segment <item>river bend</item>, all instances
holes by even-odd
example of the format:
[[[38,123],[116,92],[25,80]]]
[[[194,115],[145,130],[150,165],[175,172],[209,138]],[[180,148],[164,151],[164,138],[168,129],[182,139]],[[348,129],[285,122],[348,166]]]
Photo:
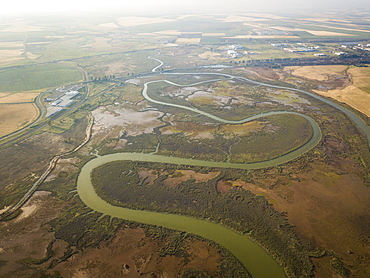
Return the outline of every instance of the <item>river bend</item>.
[[[279,157],[266,161],[255,163],[236,163],[198,160],[175,157],[169,157],[152,154],[136,153],[121,153],[99,156],[84,165],[78,178],[77,185],[78,194],[84,203],[96,211],[110,216],[143,223],[147,224],[158,225],[199,235],[206,238],[214,241],[229,250],[243,264],[253,277],[285,277],[284,271],[269,254],[257,244],[251,241],[248,236],[239,234],[218,224],[207,221],[181,215],[135,210],[114,206],[101,199],[96,193],[91,182],[90,175],[94,168],[109,162],[123,160],[168,163],[182,165],[246,169],[254,169],[270,167],[292,160],[316,146],[320,141],[322,136],[320,128],[316,122],[309,116],[295,112],[283,111],[263,113],[239,120],[226,120],[192,107],[158,101],[151,98],[147,93],[149,84],[160,82],[164,82],[178,86],[192,86],[209,82],[215,82],[222,79],[214,79],[186,85],[177,84],[167,80],[159,80],[146,82],[142,91],[144,98],[153,103],[170,106],[191,111],[205,116],[220,122],[230,124],[240,124],[255,120],[264,117],[282,114],[294,114],[305,118],[310,124],[312,128],[312,136],[307,143],[296,149]],[[235,78],[235,76],[219,74],[231,78]]]
[[[305,118],[310,124],[312,128],[312,136],[308,142],[295,150],[273,159],[256,163],[238,163],[207,161],[174,157],[169,157],[152,154],[136,153],[117,153],[98,157],[90,161],[83,166],[77,181],[77,191],[82,201],[96,211],[110,216],[153,225],[158,225],[199,235],[215,242],[228,249],[246,268],[252,276],[257,278],[280,277],[286,277],[282,267],[256,243],[252,242],[248,236],[239,234],[218,224],[212,223],[208,221],[180,215],[128,209],[111,205],[99,197],[93,187],[90,176],[91,172],[97,167],[109,162],[123,160],[154,162],[196,166],[247,169],[254,169],[270,167],[287,162],[294,159],[313,148],[320,142],[322,135],[319,125],[310,117],[301,113],[285,111],[263,113],[235,121],[223,119],[195,108],[155,100],[148,95],[148,86],[153,83],[164,82],[177,86],[193,86],[205,83],[228,79],[236,79],[243,80],[252,84],[265,86],[273,88],[295,91],[309,95],[340,110],[348,116],[367,137],[370,147],[370,129],[362,119],[352,112],[341,106],[315,94],[298,89],[268,84],[233,75],[214,73],[163,73],[167,75],[215,75],[225,77],[185,85],[177,84],[168,80],[158,80],[146,82],[142,91],[143,97],[150,102],[154,103],[188,110],[205,116],[220,122],[230,124],[240,124],[263,117],[281,114],[294,114]],[[153,73],[164,63],[159,60],[154,59],[162,64],[153,69]]]

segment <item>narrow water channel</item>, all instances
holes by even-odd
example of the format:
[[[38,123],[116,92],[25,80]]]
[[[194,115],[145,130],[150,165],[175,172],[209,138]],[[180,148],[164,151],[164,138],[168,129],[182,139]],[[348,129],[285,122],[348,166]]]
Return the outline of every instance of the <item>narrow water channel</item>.
[[[256,278],[273,278],[286,277],[284,270],[262,247],[252,241],[248,236],[239,234],[218,224],[212,223],[208,221],[175,214],[170,214],[136,210],[128,209],[111,205],[99,197],[96,193],[93,187],[90,176],[93,169],[108,162],[124,160],[166,163],[197,166],[230,168],[245,169],[256,169],[269,167],[284,163],[293,159],[308,151],[317,145],[323,136],[317,123],[309,116],[294,112],[289,112],[285,111],[264,113],[248,118],[237,121],[228,121],[194,108],[158,101],[149,97],[147,93],[148,87],[151,83],[160,82],[165,82],[180,86],[186,86],[172,83],[166,80],[158,80],[145,83],[142,93],[147,100],[154,103],[190,110],[221,122],[231,124],[239,124],[260,118],[280,114],[294,114],[305,118],[310,124],[312,128],[312,137],[307,143],[293,151],[272,160],[255,163],[245,164],[207,161],[161,156],[153,154],[133,153],[121,153],[99,156],[85,164],[81,170],[77,183],[77,188],[79,196],[84,203],[96,211],[110,216],[143,223],[162,226],[168,228],[192,233],[214,241],[229,250],[246,268],[251,275]],[[357,115],[346,109],[323,98],[302,90],[285,87],[271,85],[253,81],[235,76],[220,74],[218,75],[232,78],[238,78],[259,85],[302,92],[333,106],[345,113],[367,136],[370,144],[370,129]],[[198,73],[188,73],[191,74],[200,74]]]

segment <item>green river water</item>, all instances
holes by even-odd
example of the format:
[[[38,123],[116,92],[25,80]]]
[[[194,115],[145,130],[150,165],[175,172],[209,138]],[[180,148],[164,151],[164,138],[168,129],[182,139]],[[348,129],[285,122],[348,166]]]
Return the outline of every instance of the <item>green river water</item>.
[[[295,158],[315,146],[321,140],[321,132],[317,124],[310,118],[305,116],[313,125],[313,137],[302,147],[280,157],[267,161],[257,163],[245,164],[208,161],[162,156],[153,154],[137,153],[121,153],[99,156],[85,164],[81,170],[77,183],[77,191],[82,201],[88,206],[98,212],[108,215],[132,221],[162,226],[173,229],[193,233],[214,241],[229,250],[246,268],[253,277],[286,277],[283,268],[279,266],[273,258],[260,246],[252,241],[248,236],[239,234],[218,224],[212,223],[208,221],[179,215],[128,209],[111,205],[99,197],[95,191],[90,178],[93,169],[108,162],[124,160],[154,162],[199,166],[245,169],[252,169],[268,167],[280,164]]]
[[[227,249],[242,263],[251,275],[256,278],[273,278],[286,277],[284,270],[262,247],[255,243],[246,235],[242,235],[220,225],[208,221],[180,215],[128,209],[111,205],[99,197],[96,193],[93,187],[90,176],[94,168],[109,162],[123,160],[168,163],[182,165],[245,169],[256,169],[274,166],[291,160],[310,150],[318,144],[323,136],[317,123],[310,117],[299,113],[283,111],[277,112],[270,112],[257,115],[244,119],[236,121],[232,121],[226,120],[194,108],[157,101],[148,96],[147,92],[149,84],[159,82],[166,82],[173,85],[184,86],[165,80],[147,82],[144,84],[143,95],[148,101],[163,105],[171,106],[189,110],[201,114],[218,121],[230,124],[237,124],[255,120],[259,118],[281,114],[291,114],[298,115],[305,118],[310,124],[312,128],[312,136],[306,144],[293,151],[268,161],[247,164],[207,161],[174,157],[169,157],[152,154],[136,153],[121,153],[99,156],[85,164],[81,170],[77,183],[77,190],[80,197],[83,202],[94,210],[101,213],[115,217],[147,224],[157,225],[198,235],[211,240],[219,244]],[[369,138],[368,127],[352,113],[347,114],[364,132]],[[310,93],[295,89],[270,85],[257,82],[253,82],[259,85],[265,85],[271,87],[289,89],[303,92],[310,95]],[[321,98],[313,96],[336,107],[344,112],[342,107]],[[212,82],[212,81],[197,82],[197,84]],[[234,76],[224,75],[231,78],[240,78]],[[251,81],[246,79],[242,78],[246,81]]]
[[[207,221],[175,214],[170,214],[128,209],[111,205],[99,197],[96,193],[91,182],[90,175],[93,169],[108,162],[120,160],[135,160],[140,161],[163,162],[179,164],[185,164],[186,159],[174,159],[162,156],[158,156],[149,154],[125,153],[120,153],[103,156],[100,156],[88,162],[82,169],[78,179],[77,186],[78,193],[82,201],[88,206],[98,212],[106,214],[111,216],[148,224],[157,225],[198,235],[214,241],[229,250],[246,268],[253,277],[272,277],[270,278],[286,277],[283,268],[279,266],[273,258],[268,254],[257,244],[252,241],[248,236],[239,234],[218,224]]]
[[[147,94],[148,84],[161,81],[156,81],[145,83],[143,91],[143,95],[147,100],[164,105],[169,105],[199,113],[213,119],[224,123],[233,124],[248,122],[263,117],[271,116],[279,114],[292,114],[304,117],[311,125],[313,134],[309,141],[298,149],[271,160],[262,162],[247,164],[207,161],[174,157],[169,157],[152,154],[136,153],[121,153],[99,156],[85,164],[81,170],[77,183],[77,188],[79,196],[84,203],[96,211],[110,216],[143,223],[147,224],[158,225],[195,234],[214,241],[229,250],[246,268],[253,277],[286,277],[284,270],[262,247],[252,241],[248,236],[239,234],[221,225],[198,219],[180,215],[144,211],[128,209],[111,205],[99,197],[96,193],[91,182],[90,175],[94,168],[109,162],[123,160],[169,163],[173,164],[212,167],[232,168],[243,169],[255,169],[269,167],[286,162],[295,158],[314,147],[321,139],[321,131],[317,123],[310,117],[299,113],[283,111],[277,112],[270,112],[257,115],[237,121],[229,121],[193,108],[157,101],[150,98]]]

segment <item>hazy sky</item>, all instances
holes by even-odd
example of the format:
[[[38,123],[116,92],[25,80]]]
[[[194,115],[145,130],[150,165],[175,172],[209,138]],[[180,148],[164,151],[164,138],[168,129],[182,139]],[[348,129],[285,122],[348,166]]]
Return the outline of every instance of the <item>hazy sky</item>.
[[[0,14],[19,13],[52,12],[59,11],[87,11],[108,9],[115,6],[119,6],[119,10],[126,11],[135,11],[139,13],[141,10],[166,13],[167,11],[171,13],[176,12],[182,13],[191,12],[213,12],[232,11],[245,12],[263,10],[294,10],[299,9],[318,10],[358,8],[365,9],[370,9],[370,0],[182,0],[121,0],[59,0],[55,1],[51,0],[17,0],[19,1],[10,0],[4,2],[0,7]]]

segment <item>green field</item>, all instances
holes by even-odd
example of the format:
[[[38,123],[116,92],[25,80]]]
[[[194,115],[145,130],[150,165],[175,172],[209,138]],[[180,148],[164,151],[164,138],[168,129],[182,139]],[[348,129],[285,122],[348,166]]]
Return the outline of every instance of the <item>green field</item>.
[[[35,90],[59,86],[70,83],[78,82],[83,79],[82,73],[77,69],[66,66],[55,64],[46,64],[44,65],[39,65],[13,68],[0,71],[0,92],[25,91]]]

